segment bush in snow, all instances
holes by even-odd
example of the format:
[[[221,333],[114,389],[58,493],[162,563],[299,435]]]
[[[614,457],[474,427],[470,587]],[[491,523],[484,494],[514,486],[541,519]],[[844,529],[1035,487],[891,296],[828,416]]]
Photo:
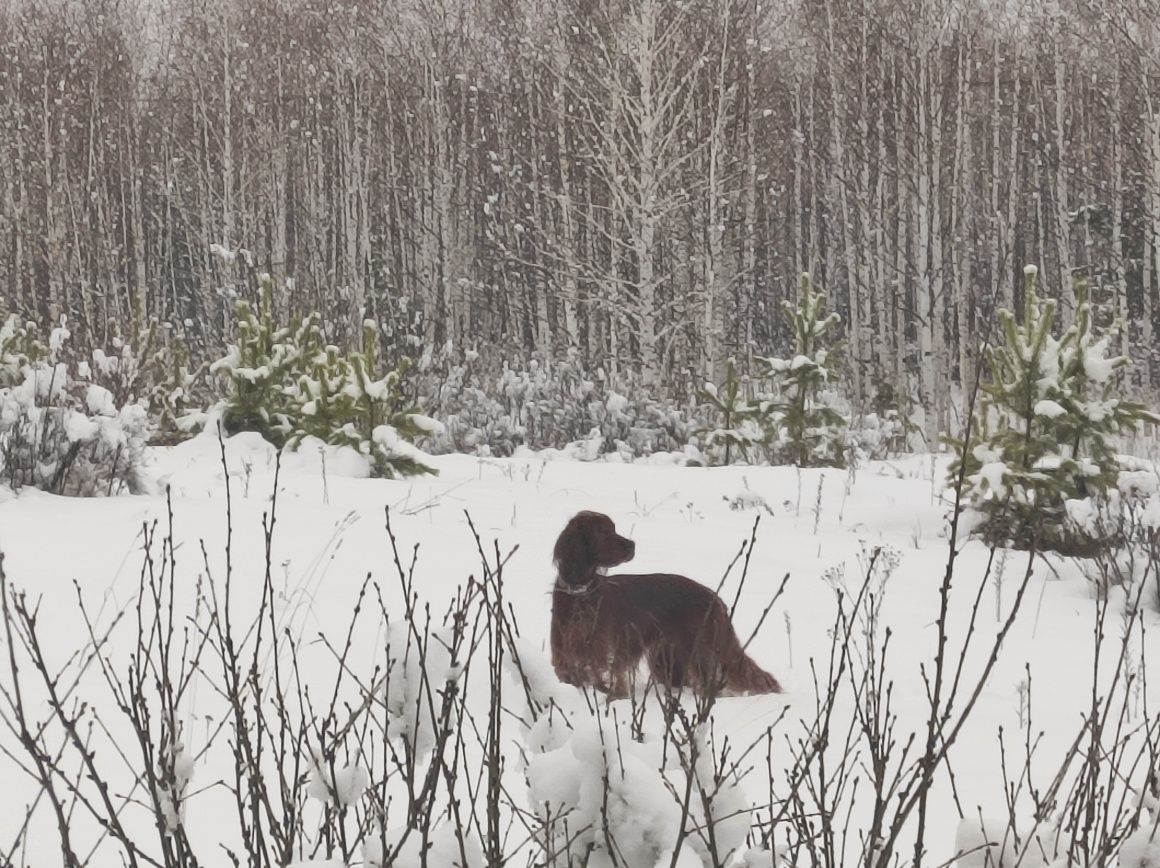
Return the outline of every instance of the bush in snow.
[[[375,475],[390,478],[434,472],[412,441],[417,435],[438,433],[443,427],[408,405],[401,386],[410,362],[404,357],[394,369],[382,373],[374,322],[364,322],[362,348],[345,352],[327,342],[321,316],[315,312],[292,327],[277,325],[274,310],[274,284],[268,274],[259,276],[261,299],[257,311],[245,300],[237,302],[237,343],[209,369],[225,379],[227,394],[222,419],[227,432],[255,431],[277,446],[295,446],[308,436],[335,445],[349,446],[367,458]]]
[[[1139,403],[1120,398],[1122,375],[1130,360],[1124,356],[1108,357],[1111,333],[1098,334],[1085,285],[1076,284],[1076,319],[1057,339],[1052,334],[1056,309],[1055,300],[1041,300],[1035,292],[1036,268],[1025,268],[1025,304],[1022,324],[1010,310],[999,311],[1002,343],[985,350],[987,381],[981,387],[980,407],[971,422],[966,441],[951,441],[957,457],[949,472],[953,481],[965,462],[964,504],[974,531],[989,543],[1070,552],[1091,552],[1102,541],[1067,531],[1066,504],[1069,500],[1104,497],[1116,485],[1121,467],[1108,440],[1113,435],[1131,430],[1142,420],[1156,418]]]
[[[1120,868],[1160,868],[1160,832],[1155,828],[1141,828],[1128,838],[1121,849],[1119,861]]]
[[[131,395],[119,397],[113,390],[118,384],[104,363],[105,357],[97,350],[87,360],[72,351],[68,343],[70,335],[63,322],[51,332],[47,345],[41,342],[33,324],[21,325],[11,316],[0,329],[0,482],[16,489],[27,485],[57,494],[91,496],[140,490],[142,483],[139,474],[143,449],[152,430],[146,406]]]
[[[5,317],[0,317],[0,386],[10,386],[23,379],[26,366],[43,358],[47,352],[35,323],[21,321],[14,313]]]
[[[198,409],[204,402],[204,367],[193,366],[184,339],[169,325],[136,313],[125,332],[114,319],[107,322],[103,334],[95,334],[91,329],[79,339],[66,329],[68,344],[56,348],[57,355],[65,353],[77,372],[109,391],[117,407],[139,402],[146,407],[151,421],[152,439],[173,442],[188,436],[205,417]],[[14,314],[0,324],[0,382],[11,386],[29,363],[47,360],[50,349],[41,338],[42,331],[35,322],[21,322]]]
[[[960,819],[955,838],[955,851],[958,855],[954,864],[960,868],[999,868],[1003,866],[1015,866],[1019,860],[1019,837],[1007,817],[968,816]]]
[[[914,403],[887,378],[879,375],[872,378],[869,411],[857,419],[857,430],[852,432],[860,453],[870,460],[880,460],[909,451],[911,437],[922,433],[920,428],[913,420]]]
[[[647,702],[622,716],[594,713],[583,694],[574,687],[558,683],[543,655],[530,645],[519,644],[511,670],[528,694],[530,723],[525,734],[527,794],[541,825],[539,844],[557,859],[549,864],[635,867],[724,865],[741,852],[751,826],[750,803],[741,786],[739,770],[711,748],[707,722],[713,697],[673,699],[666,715],[650,714]]]
[[[563,359],[521,359],[457,349],[450,344],[424,352],[416,366],[417,389],[424,402],[444,423],[444,431],[421,441],[433,451],[455,451],[507,456],[522,448],[564,450],[583,461],[614,454],[626,459],[686,448],[692,429],[688,408],[652,397],[631,373],[614,379],[605,369],[586,370],[574,349]]]
[[[808,274],[802,276],[799,298],[796,305],[783,301],[784,309],[791,322],[794,336],[793,355],[788,358],[769,357],[759,360],[764,366],[763,376],[774,381],[775,391],[766,409],[773,428],[770,444],[771,459],[776,463],[803,466],[845,466],[847,450],[847,420],[824,401],[824,391],[835,371],[835,355],[829,332],[841,320],[837,312],[823,316],[824,296],[812,290]]]
[[[193,366],[185,342],[170,326],[137,314],[125,334],[114,320],[108,323],[103,343],[94,342],[91,367],[95,378],[112,393],[116,403],[140,402],[147,410],[151,421],[153,442],[174,443],[186,438],[204,422],[205,414],[199,411],[204,402],[204,366]]]
[[[1139,827],[1125,839],[1118,853],[1119,868],[1160,868],[1160,781],[1154,775],[1152,792],[1145,793],[1145,801],[1148,806],[1141,814]]]
[[[1156,468],[1139,461],[1139,467],[1128,467],[1120,472],[1117,484],[1101,496],[1068,500],[1066,504],[1067,532],[1077,538],[1105,541],[1084,563],[1083,571],[1098,595],[1105,596],[1116,587],[1124,592],[1129,614],[1139,603],[1148,603],[1160,610],[1160,480]]]

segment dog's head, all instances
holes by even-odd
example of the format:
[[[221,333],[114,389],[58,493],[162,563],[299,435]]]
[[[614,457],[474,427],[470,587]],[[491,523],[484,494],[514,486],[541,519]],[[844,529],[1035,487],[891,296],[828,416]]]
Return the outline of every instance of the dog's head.
[[[586,511],[577,514],[568,523],[558,538],[554,551],[554,559],[560,577],[563,581],[573,584],[585,584],[598,569],[614,567],[631,560],[635,554],[635,542],[617,534],[612,520],[607,515]]]

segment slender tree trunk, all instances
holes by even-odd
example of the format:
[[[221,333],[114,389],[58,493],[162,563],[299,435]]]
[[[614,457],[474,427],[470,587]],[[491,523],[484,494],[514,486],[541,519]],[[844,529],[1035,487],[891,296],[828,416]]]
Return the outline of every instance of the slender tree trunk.
[[[931,300],[931,341],[934,369],[931,374],[933,384],[932,403],[936,420],[932,448],[936,448],[938,435],[949,428],[948,417],[950,378],[949,350],[946,335],[947,319],[946,315],[947,283],[944,265],[944,245],[942,205],[943,199],[942,163],[943,123],[940,109],[942,86],[941,46],[936,45],[932,61],[926,63],[927,74],[928,126],[931,135],[930,156],[931,185],[928,191],[927,216],[929,223],[929,241]],[[933,431],[928,427],[928,436]]]
[[[847,327],[848,354],[852,362],[849,367],[854,402],[856,407],[861,407],[863,394],[862,382],[863,352],[861,344],[862,330],[858,280],[859,275],[858,252],[855,248],[853,217],[848,198],[850,186],[849,164],[853,158],[847,154],[843,135],[848,113],[838,75],[839,58],[833,31],[833,14],[831,4],[826,2],[827,49],[826,58],[832,104],[829,114],[833,166],[830,175],[830,205],[838,209],[847,293],[848,322]],[[832,283],[836,276],[829,273],[828,278]]]
[[[571,59],[564,33],[565,22],[561,5],[555,5],[556,25],[554,31],[554,68],[556,82],[553,91],[554,124],[556,141],[556,165],[558,172],[558,209],[560,224],[560,243],[563,249],[565,265],[562,271],[562,286],[560,302],[563,314],[560,342],[566,347],[577,346],[579,342],[578,308],[580,300],[575,264],[579,261],[572,195],[572,165],[571,152],[567,133],[569,112],[565,96],[566,82]]]
[[[533,263],[532,291],[535,296],[535,349],[542,355],[550,355],[552,344],[552,333],[547,281],[543,277],[543,271],[538,267],[539,263]],[[544,183],[541,167],[538,160],[530,160],[532,217],[537,225],[544,225],[543,215]],[[527,97],[530,112],[535,103],[530,80],[527,84]],[[520,233],[514,243],[521,249],[525,248],[522,237],[525,233]]]
[[[1128,295],[1125,281],[1123,227],[1124,177],[1121,111],[1123,84],[1118,61],[1113,64],[1114,76],[1113,99],[1111,114],[1112,203],[1111,251],[1112,263],[1113,302],[1121,331],[1120,353],[1131,356],[1133,350],[1128,305]]]
[[[951,269],[955,292],[953,308],[955,316],[961,409],[964,420],[972,386],[974,337],[972,327],[972,313],[975,305],[972,296],[971,248],[963,240],[973,233],[973,222],[971,218],[971,168],[974,156],[970,120],[970,73],[968,67],[971,45],[965,36],[958,50],[956,89],[956,143],[954,149],[954,177],[952,185],[950,247],[952,260]]]
[[[804,180],[807,169],[805,152],[806,138],[806,125],[801,92],[802,84],[800,79],[795,76],[792,97],[794,124],[792,135],[793,167],[792,173],[793,199],[791,206],[794,274],[789,284],[796,286],[799,277],[811,267],[809,258],[805,256],[806,242],[803,234],[806,224]]]
[[[725,34],[719,55],[712,126],[709,132],[707,166],[708,170],[707,201],[707,242],[704,257],[704,275],[702,320],[704,340],[704,355],[703,373],[710,383],[721,382],[725,370],[723,345],[725,323],[722,308],[729,281],[725,278],[726,263],[723,206],[728,199],[725,177],[727,171],[726,148],[726,130],[735,91],[726,82],[728,36],[730,30],[729,5],[725,3],[722,29]]]
[[[894,324],[891,284],[896,284],[900,276],[892,271],[887,235],[889,216],[887,198],[887,136],[886,132],[887,112],[886,92],[889,80],[887,60],[883,57],[880,61],[879,83],[880,99],[875,135],[877,143],[877,161],[873,203],[871,211],[874,240],[874,294],[877,306],[877,337],[875,355],[877,374],[884,377],[889,374],[891,384],[900,385],[902,372],[894,366],[895,357],[891,351],[891,336]]]
[[[912,121],[906,61],[895,56],[894,61],[896,90],[899,95],[895,107],[896,157],[895,205],[897,225],[895,246],[894,285],[896,290],[894,303],[895,329],[895,364],[897,383],[907,383],[906,392],[910,392],[910,383],[921,384],[917,375],[912,378],[906,362],[911,341],[907,327],[913,316],[913,308],[909,303],[912,272],[908,267],[912,245],[916,244],[912,232],[911,213],[912,207],[914,156],[907,159],[910,147],[907,132]],[[922,396],[920,391],[917,403],[921,404]],[[916,323],[916,329],[921,331],[921,325]]]
[[[1154,277],[1160,270],[1160,107],[1149,99],[1147,133],[1148,146],[1146,180],[1146,204],[1149,218],[1144,262],[1147,270],[1144,276],[1142,291],[1141,343],[1147,350],[1145,387],[1151,392],[1155,384],[1154,373],[1156,352],[1154,347],[1155,299]]]
[[[657,326],[655,261],[658,224],[657,204],[660,193],[657,173],[659,125],[662,119],[654,95],[654,55],[657,30],[658,0],[642,0],[635,26],[637,54],[634,61],[639,83],[639,183],[633,244],[637,269],[636,302],[640,361],[643,381],[647,387],[655,384],[660,377]]]
[[[1072,283],[1073,264],[1070,244],[1069,185],[1067,160],[1068,152],[1067,146],[1068,134],[1066,123],[1067,89],[1065,74],[1065,60],[1062,54],[1058,38],[1053,40],[1054,60],[1054,139],[1055,161],[1053,194],[1056,252],[1060,275],[1061,309],[1073,316],[1075,302]]]
[[[1014,263],[1009,261],[1015,254],[1015,243],[1018,214],[1017,210],[1022,182],[1019,172],[1020,167],[1019,150],[1022,131],[1021,123],[1022,115],[1020,100],[1021,80],[1017,66],[1014,72],[1014,86],[1012,96],[1007,180],[1008,190],[1003,237],[1003,261],[1007,262],[1007,273],[1001,277],[1003,289],[1000,295],[1005,309],[1015,311],[1015,294],[1016,279],[1012,273],[1014,266],[1021,266],[1017,270],[1020,274],[1023,263]]]
[[[754,342],[754,325],[757,313],[756,301],[760,291],[768,291],[769,285],[768,280],[759,280],[757,272],[757,227],[758,215],[756,122],[757,118],[756,58],[759,52],[746,50],[746,75],[745,112],[743,119],[745,134],[745,151],[746,161],[745,182],[742,192],[744,225],[742,245],[741,284],[750,288],[750,304],[749,313],[745,318],[745,347],[748,363],[753,352]],[[749,38],[746,44],[756,49],[758,44],[757,9],[752,6],[749,15]]]

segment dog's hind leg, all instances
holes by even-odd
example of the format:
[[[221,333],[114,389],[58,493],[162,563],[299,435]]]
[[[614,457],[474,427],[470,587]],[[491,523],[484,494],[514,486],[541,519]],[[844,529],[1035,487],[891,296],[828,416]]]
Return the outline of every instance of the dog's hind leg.
[[[676,690],[689,686],[690,666],[688,652],[667,642],[661,642],[648,649],[647,660],[654,682]]]

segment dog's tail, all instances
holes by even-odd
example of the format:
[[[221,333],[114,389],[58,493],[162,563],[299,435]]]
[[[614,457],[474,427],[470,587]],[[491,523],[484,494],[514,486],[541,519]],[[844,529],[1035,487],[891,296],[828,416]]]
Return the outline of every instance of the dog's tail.
[[[741,653],[727,674],[725,687],[727,691],[737,694],[754,694],[777,693],[783,692],[781,686],[775,677],[760,668],[748,655]]]

